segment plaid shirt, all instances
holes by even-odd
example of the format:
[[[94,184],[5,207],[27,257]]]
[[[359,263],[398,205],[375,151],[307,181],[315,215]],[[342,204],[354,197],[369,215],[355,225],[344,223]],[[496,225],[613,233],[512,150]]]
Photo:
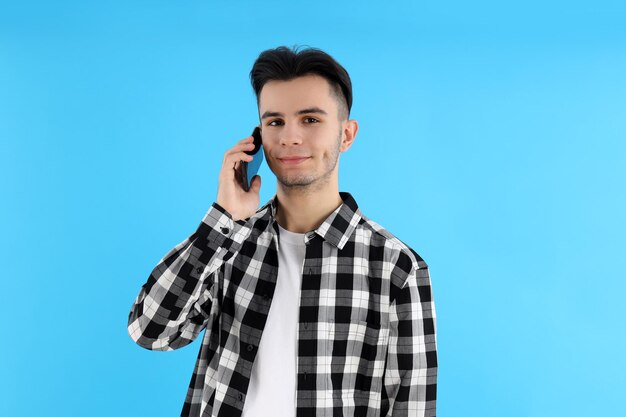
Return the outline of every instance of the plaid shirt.
[[[297,335],[297,385],[295,411],[297,416],[435,416],[437,365],[435,312],[428,267],[419,255],[379,225],[363,215],[351,195],[341,192],[343,203],[315,230],[306,234],[306,253],[303,267]],[[140,291],[129,314],[128,331],[134,341],[145,349],[168,351],[188,345],[206,328],[183,408],[181,416],[240,416],[245,401],[253,364],[269,311],[277,279],[279,230],[275,221],[276,204],[275,196],[249,219],[235,221],[218,203],[213,203],[195,232],[165,255],[154,269]]]

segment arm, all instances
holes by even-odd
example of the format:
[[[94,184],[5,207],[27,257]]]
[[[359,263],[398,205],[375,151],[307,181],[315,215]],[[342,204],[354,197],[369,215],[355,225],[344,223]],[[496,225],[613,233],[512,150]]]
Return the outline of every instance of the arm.
[[[236,253],[251,230],[243,220],[234,221],[229,213],[218,204],[214,203],[194,233],[167,253],[152,271],[147,281],[142,287],[132,306],[128,319],[128,333],[135,342],[146,349],[168,351],[182,347],[192,342],[207,324],[213,305],[213,300],[217,296],[216,273],[223,264],[226,255]]]
[[[437,357],[435,312],[428,268],[424,262],[420,260],[417,268],[413,268],[401,288],[392,286],[392,303],[390,309],[390,333],[384,381],[383,400],[383,411],[388,410],[386,415],[390,417],[435,417],[436,407]],[[399,271],[397,266],[394,271]]]

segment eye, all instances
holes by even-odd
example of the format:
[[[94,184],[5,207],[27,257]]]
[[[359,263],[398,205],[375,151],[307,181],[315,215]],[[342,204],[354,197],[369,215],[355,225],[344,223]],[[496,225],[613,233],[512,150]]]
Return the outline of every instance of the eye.
[[[320,122],[315,118],[311,117],[307,117],[303,120],[307,121],[305,120],[310,120],[314,121],[311,123],[316,123]]]
[[[269,122],[268,125],[269,126],[277,126],[277,125],[273,123],[277,122],[275,123],[281,123],[281,121],[279,120],[273,120]]]

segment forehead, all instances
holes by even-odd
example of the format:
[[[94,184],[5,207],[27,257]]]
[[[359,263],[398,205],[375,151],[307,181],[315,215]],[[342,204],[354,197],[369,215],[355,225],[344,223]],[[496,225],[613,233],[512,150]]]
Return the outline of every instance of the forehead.
[[[336,105],[332,96],[330,83],[323,77],[316,75],[306,75],[287,81],[281,81],[273,80],[266,83],[261,90],[259,97],[259,109],[261,112],[267,110],[275,111],[316,106],[332,110]]]

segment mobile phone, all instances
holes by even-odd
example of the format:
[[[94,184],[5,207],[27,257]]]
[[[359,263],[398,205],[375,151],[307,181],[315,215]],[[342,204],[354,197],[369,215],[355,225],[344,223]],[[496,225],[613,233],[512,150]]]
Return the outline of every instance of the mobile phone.
[[[254,128],[252,135],[253,139],[254,149],[250,151],[246,151],[247,154],[253,156],[253,160],[249,162],[243,160],[241,164],[242,172],[243,187],[245,191],[249,191],[250,185],[253,177],[257,174],[263,160],[263,154],[260,128],[258,126]]]

